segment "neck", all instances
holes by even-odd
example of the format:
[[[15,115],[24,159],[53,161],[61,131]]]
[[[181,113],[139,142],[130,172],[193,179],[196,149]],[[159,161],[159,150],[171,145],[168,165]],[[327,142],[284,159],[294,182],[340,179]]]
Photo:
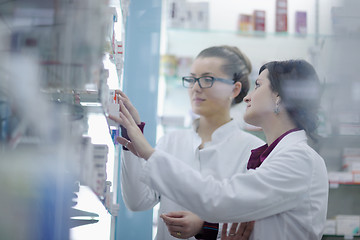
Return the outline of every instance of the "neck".
[[[198,133],[201,138],[203,143],[209,141],[211,141],[211,136],[214,131],[223,125],[231,121],[231,118],[229,114],[228,116],[224,117],[217,117],[219,116],[211,117],[205,117],[201,116],[199,120],[199,126],[197,130]]]
[[[277,116],[276,115],[277,119],[273,121],[267,121],[262,128],[264,132],[266,139],[267,144],[269,145],[272,143],[279,137],[284,133],[292,129],[296,128],[296,126],[290,119],[286,117]]]

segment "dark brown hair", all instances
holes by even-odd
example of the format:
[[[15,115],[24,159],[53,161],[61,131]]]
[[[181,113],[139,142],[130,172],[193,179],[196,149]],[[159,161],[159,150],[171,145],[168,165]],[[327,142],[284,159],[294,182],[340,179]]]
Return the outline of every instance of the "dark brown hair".
[[[321,85],[317,74],[313,66],[304,60],[289,60],[287,61],[275,61],[264,64],[260,69],[259,74],[266,69],[269,71],[268,77],[270,81],[272,90],[277,93],[278,93],[281,98],[281,103],[289,114],[291,118],[298,128],[305,130],[310,137],[314,140],[316,140],[316,129],[318,125],[318,116],[317,114],[320,103],[321,95]]]

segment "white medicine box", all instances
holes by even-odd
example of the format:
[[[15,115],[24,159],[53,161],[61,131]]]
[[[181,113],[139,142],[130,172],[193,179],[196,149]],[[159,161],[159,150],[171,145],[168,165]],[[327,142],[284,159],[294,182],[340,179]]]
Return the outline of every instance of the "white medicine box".
[[[186,19],[186,0],[169,0],[167,6],[167,24],[169,28],[184,28]]]
[[[167,6],[167,26],[170,28],[175,28],[196,29],[200,29],[204,30],[209,28],[209,2],[192,2],[184,0],[169,0]]]
[[[336,218],[336,233],[337,235],[341,235],[350,236],[359,235],[360,217],[360,216],[356,215],[337,215]]]
[[[186,5],[186,13],[185,28],[194,29],[198,29],[205,30],[209,28],[209,3],[207,2],[187,2]]]

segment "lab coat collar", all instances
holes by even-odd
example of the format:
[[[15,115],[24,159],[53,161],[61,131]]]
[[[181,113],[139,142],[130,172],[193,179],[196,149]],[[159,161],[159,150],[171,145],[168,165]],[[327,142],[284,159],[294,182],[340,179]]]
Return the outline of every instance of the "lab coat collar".
[[[298,144],[299,142],[303,142],[303,141],[307,142],[307,136],[305,131],[304,130],[300,130],[298,131],[292,132],[286,135],[275,147],[271,152],[267,158],[270,158],[272,154],[276,153],[277,152],[286,147],[290,147],[289,146]]]
[[[247,169],[254,169],[260,166],[262,163],[268,156],[276,146],[284,137],[292,132],[301,130],[297,128],[294,128],[284,133],[280,136],[273,142],[270,145],[266,144],[258,148],[251,150],[251,154],[249,159],[248,162]]]
[[[229,122],[221,126],[214,131],[211,137],[211,143],[217,143],[218,141],[222,141],[222,139],[228,138],[234,131],[234,129],[239,128],[239,127],[235,120],[233,119],[232,118]],[[197,130],[199,126],[199,118],[198,118],[193,121],[192,128],[198,137]],[[207,142],[206,146],[208,144]]]

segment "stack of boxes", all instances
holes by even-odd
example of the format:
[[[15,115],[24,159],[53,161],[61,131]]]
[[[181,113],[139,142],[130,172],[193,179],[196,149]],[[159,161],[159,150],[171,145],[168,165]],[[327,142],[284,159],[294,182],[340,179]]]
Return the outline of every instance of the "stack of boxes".
[[[255,33],[257,34],[261,33],[261,34],[265,33],[266,27],[266,12],[262,10],[254,10],[252,15],[250,14],[239,14],[237,30],[242,34],[251,34]]]
[[[343,149],[342,158],[342,165],[343,171],[337,171],[329,172],[328,177],[329,175],[329,181],[331,185],[336,187],[339,184],[360,184],[360,147],[346,147]]]
[[[335,219],[331,219],[327,220],[324,232],[324,234],[331,235],[337,235],[344,236],[344,239],[353,239],[354,236],[359,236],[360,234],[359,230],[360,222],[360,216],[356,215],[337,215]]]
[[[91,142],[91,137],[87,136],[83,136],[82,147],[82,152],[81,156],[83,156],[81,160],[81,166],[79,174],[80,176],[80,181],[83,185],[87,185],[93,190],[95,194],[102,198],[105,191],[106,173],[106,167],[108,151],[108,146],[105,144],[95,144]]]
[[[352,182],[358,184],[360,184],[360,147],[358,148],[344,148],[343,155],[343,167],[348,173],[352,175]]]
[[[345,112],[340,112],[342,113],[337,116],[337,119],[339,123],[339,127],[338,132],[339,130],[339,135],[354,136],[360,136],[360,113],[355,110],[349,110]]]
[[[107,176],[106,171],[106,167],[108,150],[108,146],[105,144],[93,144],[92,168],[91,176],[90,185],[94,192],[94,193],[100,197],[100,199],[103,198],[104,193],[106,188],[106,184],[105,184]]]
[[[351,237],[354,236],[359,235],[360,217],[360,216],[354,215],[340,215],[336,216],[336,234],[339,235],[343,235],[347,237]]]
[[[113,194],[110,190],[111,185],[112,185],[110,181],[106,181],[107,177],[106,165],[107,163],[109,150],[107,144],[96,144],[91,142],[91,137],[84,135],[82,143],[82,151],[81,156],[83,156],[80,163],[81,166],[79,174],[80,181],[82,185],[89,186],[92,190],[99,198],[103,203],[107,209],[113,216],[117,216],[119,205],[113,203]]]

